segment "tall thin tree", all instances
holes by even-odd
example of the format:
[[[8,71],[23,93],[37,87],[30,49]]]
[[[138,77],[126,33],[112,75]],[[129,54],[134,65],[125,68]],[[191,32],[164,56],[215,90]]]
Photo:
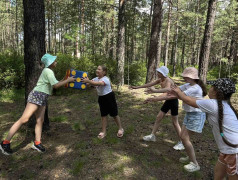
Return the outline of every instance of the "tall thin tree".
[[[151,31],[150,44],[149,52],[148,54],[148,58],[147,73],[146,82],[148,82],[152,81],[155,77],[155,71],[157,63],[156,63],[158,52],[158,40],[161,29],[162,21],[162,1],[160,0],[154,0],[154,4],[153,15]]]
[[[216,9],[217,0],[209,0],[208,7],[207,18],[206,23],[203,40],[201,47],[199,61],[199,74],[201,81],[202,79],[205,84],[207,75],[209,59],[211,43],[211,38],[213,30],[214,24],[215,19]]]
[[[124,73],[125,49],[125,10],[126,0],[119,0],[119,6],[118,23],[118,33],[117,50],[117,56],[118,70],[117,68],[118,74],[118,81],[117,84],[119,89],[123,84],[124,86]]]

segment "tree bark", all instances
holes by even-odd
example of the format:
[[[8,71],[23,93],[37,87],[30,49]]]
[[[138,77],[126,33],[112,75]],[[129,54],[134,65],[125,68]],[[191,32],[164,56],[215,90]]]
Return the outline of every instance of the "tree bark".
[[[43,67],[41,64],[41,58],[45,53],[45,11],[44,0],[23,0],[24,12],[24,53],[25,75],[25,102],[27,102],[27,99],[28,95],[35,86],[42,71]]]
[[[206,80],[208,68],[210,50],[211,42],[211,38],[213,30],[215,18],[216,10],[216,6],[217,0],[209,0],[208,10],[206,23],[203,40],[201,47],[199,62],[199,75],[201,80],[205,83],[206,83]]]
[[[118,68],[117,70],[118,74],[118,78],[117,87],[119,88],[124,85],[124,70],[125,52],[125,10],[126,0],[119,0],[119,6],[118,23],[118,33],[117,50],[117,58]]]
[[[168,57],[169,45],[170,31],[171,17],[171,15],[172,5],[170,1],[169,3],[168,17],[167,30],[166,40],[165,47],[165,54],[164,65],[167,66],[168,62]]]
[[[162,1],[160,0],[154,0],[154,6],[153,15],[151,32],[150,45],[148,56],[147,74],[146,81],[146,82],[150,82],[155,79],[155,75],[156,63],[156,59],[158,52],[158,40],[161,29],[162,23]]]

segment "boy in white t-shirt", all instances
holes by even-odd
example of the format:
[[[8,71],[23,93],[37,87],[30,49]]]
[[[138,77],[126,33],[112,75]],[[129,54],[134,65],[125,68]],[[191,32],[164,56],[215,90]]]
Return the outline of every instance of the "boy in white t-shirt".
[[[215,140],[220,152],[219,158],[216,164],[214,172],[214,179],[217,180],[223,179],[227,174],[229,179],[229,180],[238,179],[238,114],[234,108],[231,104],[230,99],[232,95],[236,90],[234,82],[227,78],[223,78],[215,81],[209,82],[212,86],[209,91],[209,99],[200,100],[187,96],[177,87],[172,87],[173,92],[184,102],[189,105],[193,107],[198,108],[207,113],[208,117],[209,124],[211,125],[213,133]]]
[[[107,73],[107,68],[103,65],[101,65],[97,67],[96,74],[98,76],[90,80],[87,78],[82,79],[83,82],[86,83],[90,84],[96,87],[98,95],[98,101],[100,109],[101,114],[102,126],[102,132],[99,133],[98,137],[99,139],[103,139],[106,135],[107,117],[108,114],[113,117],[115,121],[119,128],[117,135],[117,137],[121,138],[122,137],[124,133],[124,129],[122,127],[121,123],[120,118],[118,115],[118,109],[116,101],[114,92],[113,92],[111,87],[111,83],[109,79],[106,75]]]

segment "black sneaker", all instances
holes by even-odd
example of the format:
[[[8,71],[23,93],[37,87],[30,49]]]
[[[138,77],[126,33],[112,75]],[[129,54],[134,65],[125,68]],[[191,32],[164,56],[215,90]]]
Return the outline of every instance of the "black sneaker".
[[[10,147],[10,143],[8,144],[3,144],[3,142],[2,140],[0,147],[1,150],[3,154],[7,155],[11,155],[13,152],[11,148]]]
[[[34,144],[36,143],[34,143],[31,148],[37,150],[39,152],[43,152],[41,153],[45,152],[45,148],[44,147],[42,144],[36,145]]]

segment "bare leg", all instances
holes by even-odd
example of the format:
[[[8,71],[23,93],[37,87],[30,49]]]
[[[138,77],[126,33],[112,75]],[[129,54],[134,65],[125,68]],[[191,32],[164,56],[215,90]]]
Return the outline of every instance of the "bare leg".
[[[107,116],[103,116],[102,118],[101,116],[102,124],[102,131],[105,135],[106,132],[107,122]]]
[[[42,128],[44,120],[44,118],[45,110],[46,106],[40,106],[36,112],[35,111],[36,119],[35,134],[35,140],[37,141],[41,141]]]
[[[120,122],[120,117],[118,116],[114,116],[116,117],[113,117],[115,121],[118,126],[119,129],[122,129],[121,120]]]
[[[38,108],[39,106],[36,105],[31,103],[27,103],[26,107],[21,117],[18,121],[14,123],[12,127],[11,127],[7,136],[6,140],[10,141],[15,134],[24,123],[28,122],[28,121],[30,118]]]
[[[198,165],[196,158],[194,149],[192,144],[190,140],[189,133],[191,136],[192,132],[188,130],[187,130],[185,126],[183,124],[180,137],[184,146],[188,156],[189,156],[189,158],[194,164]]]
[[[214,173],[214,180],[220,180],[224,179],[224,178],[226,175],[226,166],[218,161],[217,162],[215,166]]]
[[[165,113],[161,111],[160,111],[157,116],[156,119],[156,120],[153,127],[152,134],[155,134],[157,131],[159,127],[160,122],[163,118],[165,115]]]
[[[180,140],[180,138],[181,128],[178,121],[178,116],[171,116],[172,118],[173,125]]]

